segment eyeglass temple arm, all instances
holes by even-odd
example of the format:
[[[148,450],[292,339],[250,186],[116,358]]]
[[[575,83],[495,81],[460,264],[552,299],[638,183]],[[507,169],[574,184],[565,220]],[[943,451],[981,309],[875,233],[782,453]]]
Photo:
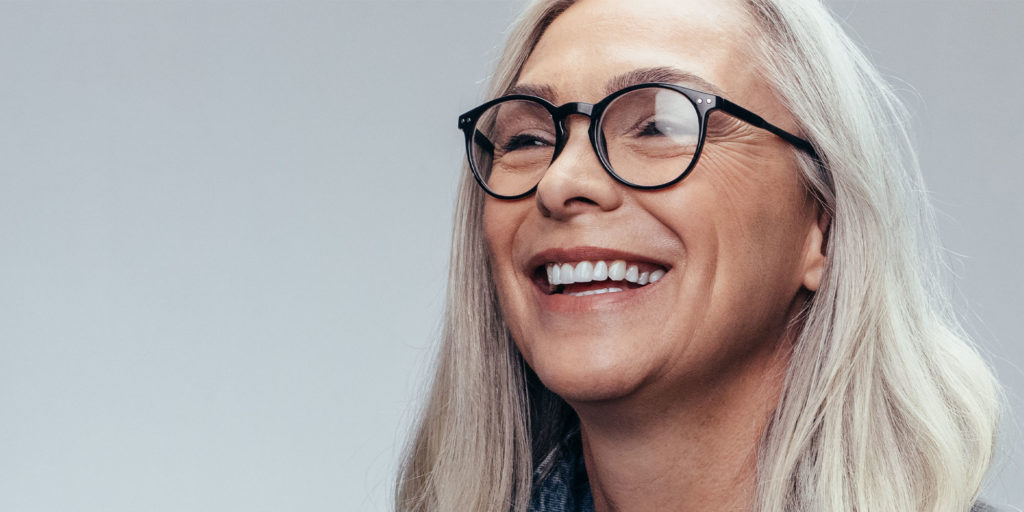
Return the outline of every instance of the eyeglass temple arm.
[[[756,114],[724,98],[717,97],[717,106],[725,112],[752,125],[766,130],[776,135],[785,140],[795,147],[805,152],[817,160],[821,160],[813,147],[807,140],[796,136],[768,122]]]

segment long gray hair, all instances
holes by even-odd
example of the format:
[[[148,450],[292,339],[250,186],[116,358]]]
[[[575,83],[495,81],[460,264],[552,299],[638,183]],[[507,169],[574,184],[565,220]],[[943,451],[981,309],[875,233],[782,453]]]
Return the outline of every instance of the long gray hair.
[[[777,93],[822,158],[820,163],[798,155],[805,184],[831,218],[826,266],[820,287],[807,306],[779,403],[761,438],[755,511],[966,511],[975,499],[994,451],[1001,394],[993,375],[957,323],[944,282],[944,265],[917,161],[909,142],[905,111],[890,88],[818,0],[743,0],[760,33],[758,54],[765,82]],[[563,401],[546,389],[524,363],[502,319],[485,249],[481,223],[484,195],[465,169],[458,191],[444,327],[432,386],[398,480],[395,507],[399,511],[526,510],[535,466],[574,425],[574,414]],[[490,97],[499,96],[515,83],[519,72],[544,30],[573,0],[534,1],[514,26],[489,88]]]

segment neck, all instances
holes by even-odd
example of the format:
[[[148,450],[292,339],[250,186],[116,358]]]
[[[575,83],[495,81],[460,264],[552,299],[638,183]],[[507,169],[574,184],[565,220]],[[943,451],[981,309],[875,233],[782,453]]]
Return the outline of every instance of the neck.
[[[750,510],[753,502],[757,455],[761,436],[778,402],[788,358],[774,351],[754,356],[740,365],[693,387],[693,391],[674,391],[667,397],[651,393],[641,393],[610,403],[573,404],[580,418],[583,450],[596,512],[665,510],[682,511],[712,510],[735,511]]]

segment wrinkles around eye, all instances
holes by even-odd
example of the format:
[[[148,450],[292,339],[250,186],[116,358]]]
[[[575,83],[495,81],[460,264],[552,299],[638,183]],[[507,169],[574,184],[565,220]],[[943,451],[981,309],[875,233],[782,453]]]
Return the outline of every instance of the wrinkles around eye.
[[[719,112],[714,112],[708,117],[706,139],[707,142],[731,140],[735,138],[748,136],[758,130],[748,124],[741,121],[727,114]]]

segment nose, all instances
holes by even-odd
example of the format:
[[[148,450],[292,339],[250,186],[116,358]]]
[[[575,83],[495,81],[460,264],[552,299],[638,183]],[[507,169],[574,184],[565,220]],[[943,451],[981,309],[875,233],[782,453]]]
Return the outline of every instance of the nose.
[[[538,209],[544,216],[557,220],[568,220],[578,215],[613,210],[622,204],[622,187],[605,171],[594,150],[588,137],[589,117],[581,114],[566,118],[567,140],[537,186],[536,200]]]

